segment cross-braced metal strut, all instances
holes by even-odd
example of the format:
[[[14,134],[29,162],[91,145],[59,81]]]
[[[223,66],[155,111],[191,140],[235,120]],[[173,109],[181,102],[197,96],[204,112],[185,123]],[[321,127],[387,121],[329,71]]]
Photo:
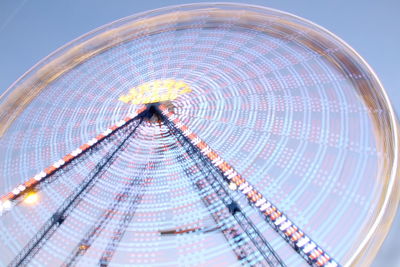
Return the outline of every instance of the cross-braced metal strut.
[[[340,265],[334,260],[308,236],[273,204],[269,201],[249,182],[242,176],[229,164],[225,161],[197,135],[188,128],[173,112],[168,109],[165,105],[161,104],[156,106],[157,111],[169,127],[179,135],[183,139],[185,144],[190,144],[192,149],[198,157],[217,173],[221,181],[229,186],[232,191],[239,191],[246,197],[249,204],[256,209],[263,215],[265,219],[282,238],[300,255],[306,260],[309,265],[318,266],[335,267]]]
[[[131,128],[127,136],[124,137],[122,141],[114,145],[112,149],[98,162],[93,170],[89,174],[62,203],[53,215],[48,219],[34,236],[12,261],[9,265],[9,267],[19,266],[23,266],[27,265],[40,249],[45,245],[46,241],[50,239],[54,232],[59,228],[74,209],[81,202],[83,198],[95,184],[99,178],[115,160],[127,145],[130,138],[135,132],[137,128],[143,120],[143,118],[138,118],[138,122],[129,126]]]
[[[171,122],[162,115],[160,115],[164,123],[176,138],[183,151],[179,157],[179,161],[190,160],[195,164],[184,170],[193,183],[208,210],[231,246],[239,261],[248,265],[255,266],[285,266],[285,264],[254,224],[243,211],[226,185],[223,181],[220,174],[210,162],[190,142]],[[219,209],[215,209],[216,205]]]
[[[0,214],[11,206],[16,204],[31,190],[39,188],[59,175],[91,155],[103,145],[109,143],[122,135],[121,142],[115,142],[112,147],[89,174],[64,201],[8,266],[22,266],[27,264],[45,244],[62,224],[108,168],[125,148],[130,138],[144,119],[154,120],[154,117],[164,123],[176,138],[178,147],[184,152],[178,157],[180,161],[191,160],[193,164],[184,170],[198,192],[203,202],[234,251],[240,262],[252,265],[284,266],[283,262],[241,207],[237,200],[239,192],[246,197],[249,205],[258,210],[265,219],[284,240],[312,266],[335,267],[339,265],[275,206],[270,202],[231,166],[185,125],[181,122],[179,118],[164,105],[156,104],[151,104],[131,114],[53,164],[0,198]],[[134,215],[136,208],[144,193],[137,193],[129,201],[123,197],[115,199],[109,210],[115,210],[126,201],[129,207],[129,211],[120,221],[113,237],[100,257],[99,265],[104,266],[108,265],[127,226]],[[67,266],[74,264],[85,252],[99,233],[99,229],[112,219],[112,213],[105,211],[93,228],[88,231],[66,262]],[[123,191],[123,195],[130,193],[134,187],[144,185],[132,183]],[[215,210],[216,205],[221,208]]]

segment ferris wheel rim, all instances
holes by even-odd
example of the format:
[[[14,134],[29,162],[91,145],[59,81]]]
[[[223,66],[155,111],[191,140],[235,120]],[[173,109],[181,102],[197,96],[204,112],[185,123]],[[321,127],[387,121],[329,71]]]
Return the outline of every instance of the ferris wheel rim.
[[[144,12],[123,18],[100,27],[68,43],[55,51],[37,63],[9,87],[0,97],[0,106],[8,100],[11,93],[29,79],[33,71],[41,68],[58,58],[60,54],[67,51],[88,38],[116,25],[120,25],[127,21],[139,19],[143,16],[170,11],[177,7],[184,8],[205,8],[211,5],[217,7],[229,7],[236,8],[244,6],[250,8],[259,9],[270,12],[278,12],[287,16],[304,22],[320,30],[323,34],[327,34],[336,40],[348,50],[355,57],[362,62],[363,67],[368,71],[372,78],[379,86],[379,90],[387,112],[392,128],[392,138],[394,147],[393,156],[393,163],[390,175],[388,179],[389,183],[386,190],[387,192],[384,197],[381,211],[374,224],[372,229],[368,233],[357,251],[347,264],[353,264],[358,262],[360,256],[369,252],[371,260],[379,249],[385,237],[389,230],[389,227],[383,230],[378,228],[384,219],[388,217],[391,222],[395,215],[400,196],[398,189],[399,182],[396,178],[399,174],[399,151],[395,148],[399,148],[399,131],[396,116],[386,91],[376,74],[364,59],[352,48],[349,45],[334,34],[322,27],[312,22],[289,13],[254,5],[247,5],[231,3],[202,3],[200,4],[189,4],[181,6],[171,6]],[[366,249],[379,230],[384,232],[380,239],[376,244],[375,249],[371,250]],[[394,200],[395,206],[389,207],[388,203]]]

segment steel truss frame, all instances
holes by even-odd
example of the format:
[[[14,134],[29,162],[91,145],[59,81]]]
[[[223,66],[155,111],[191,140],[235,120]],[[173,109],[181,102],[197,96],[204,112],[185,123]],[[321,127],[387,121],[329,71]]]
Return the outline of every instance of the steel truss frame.
[[[240,261],[244,260],[252,266],[286,266],[283,261],[274,250],[255,225],[243,211],[239,204],[235,200],[235,198],[223,181],[223,177],[219,171],[211,163],[171,122],[160,113],[159,114],[163,121],[177,140],[189,159],[193,161],[195,168],[185,169],[185,172],[197,190],[202,200],[234,251]],[[212,207],[221,202],[222,209],[215,211]],[[231,223],[225,224],[223,223],[231,218],[237,225]],[[201,178],[196,181],[195,177],[196,173],[200,173]],[[181,160],[185,160],[185,156],[180,156]],[[206,188],[210,189],[211,193],[206,192]]]
[[[246,204],[259,210],[267,223],[312,266],[318,266],[335,267],[339,265],[332,259],[274,206],[269,202],[253,187],[240,176],[229,164],[225,162],[204,142],[179,121],[180,120],[164,106],[157,103],[149,105],[139,111],[136,116],[130,115],[106,131],[79,148],[77,155],[69,154],[65,157],[68,161],[61,160],[61,165],[55,164],[33,178],[18,187],[26,187],[21,189],[19,193],[9,193],[1,198],[18,204],[20,197],[26,195],[25,188],[30,190],[40,188],[54,180],[114,140],[122,136],[122,141],[114,144],[110,150],[100,160],[87,176],[64,201],[33,237],[9,264],[10,267],[27,265],[30,261],[45,244],[62,224],[80,202],[126,147],[130,139],[144,120],[157,121],[166,125],[170,133],[176,138],[178,147],[185,152],[178,157],[178,161],[191,160],[195,164],[190,168],[183,169],[197,191],[207,209],[231,246],[240,261],[245,262],[252,266],[286,266],[252,221],[243,211],[241,206],[235,199],[238,195],[229,188],[234,183],[240,185],[239,189],[248,198]],[[121,193],[102,214],[93,226],[85,234],[63,266],[73,266],[86,251],[95,239],[99,236],[103,226],[107,224],[113,217],[113,212],[126,202],[129,206],[128,211],[119,222],[114,235],[110,240],[99,260],[99,266],[107,266],[112,258],[118,245],[134,215],[137,207],[141,200],[145,190],[136,194],[129,199],[125,196],[132,193],[135,185],[145,189],[146,181],[133,181],[123,189]],[[217,202],[223,208],[216,210],[215,207]],[[36,182],[30,182],[38,177]],[[42,175],[45,179],[41,180]]]
[[[137,124],[129,124],[128,128],[132,127],[128,135],[118,144],[114,145],[112,149],[100,160],[89,174],[76,188],[63,202],[53,214],[42,226],[33,237],[9,264],[9,267],[20,266],[26,266],[51,237],[54,233],[62,224],[65,220],[72,212],[75,207],[81,202],[83,198],[93,187],[98,179],[104,174],[107,169],[115,160],[119,156],[120,152],[124,150],[128,144],[128,140],[132,137],[136,130],[143,120],[143,117],[138,117],[139,121]]]

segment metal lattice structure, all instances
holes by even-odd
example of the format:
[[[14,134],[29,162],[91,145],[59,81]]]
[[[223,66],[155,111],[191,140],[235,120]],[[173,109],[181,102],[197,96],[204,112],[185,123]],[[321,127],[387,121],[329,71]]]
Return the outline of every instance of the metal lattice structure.
[[[165,105],[160,106],[151,104],[135,117],[129,117],[114,126],[109,128],[108,135],[99,135],[79,148],[81,153],[91,153],[90,147],[100,140],[106,141],[118,132],[122,137],[111,148],[89,173],[87,177],[79,184],[35,235],[12,261],[9,266],[23,266],[27,265],[78,205],[115,160],[120,152],[125,148],[144,119],[157,120],[167,126],[170,132],[177,140],[179,145],[183,151],[179,161],[190,160],[195,164],[190,168],[184,170],[208,208],[217,225],[217,229],[221,230],[239,260],[251,265],[274,266],[286,266],[282,260],[248,216],[243,212],[241,207],[230,192],[238,188],[249,199],[249,203],[259,208],[266,217],[267,221],[300,253],[310,265],[321,266],[339,266],[330,257],[268,201],[230,166],[225,162],[205,143],[177,118],[175,114],[169,112]],[[118,245],[145,191],[143,187],[146,181],[139,182],[143,175],[141,174],[119,193],[116,198],[92,226],[74,248],[64,265],[69,266],[75,265],[100,234],[124,202],[128,201],[128,212],[120,221],[118,227],[99,260],[99,265],[107,267]],[[66,161],[61,160],[59,166],[53,166],[46,169],[49,176],[61,170]],[[31,184],[27,191],[37,189],[41,181],[34,178],[36,182]],[[194,180],[191,175],[200,174],[198,179]],[[211,193],[203,192],[206,187],[210,188]],[[211,206],[217,206],[218,210],[214,212]],[[15,202],[21,194],[11,199]],[[121,129],[128,133],[121,134]]]

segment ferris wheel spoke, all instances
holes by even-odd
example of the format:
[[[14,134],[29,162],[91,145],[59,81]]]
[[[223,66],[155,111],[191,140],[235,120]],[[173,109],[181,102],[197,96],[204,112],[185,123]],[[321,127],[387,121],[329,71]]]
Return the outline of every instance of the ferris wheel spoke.
[[[164,105],[159,105],[159,109],[164,117],[179,133],[197,152],[203,156],[203,160],[212,164],[214,168],[218,170],[224,181],[229,184],[229,188],[234,191],[238,190],[247,198],[248,202],[262,214],[263,214],[266,220],[281,237],[312,266],[327,266],[331,267],[340,265],[330,257],[328,253],[319,246],[296,225],[287,216],[268,200],[252,185],[231,166],[226,162],[202,140],[185,125],[182,122],[179,118]]]
[[[0,215],[1,215],[10,210],[14,206],[20,203],[23,198],[58,178],[59,176],[67,171],[78,163],[84,160],[100,148],[103,144],[107,143],[123,130],[138,119],[138,116],[147,108],[143,107],[119,121],[114,125],[110,127],[102,133],[91,139],[87,142],[63,157],[52,165],[46,168],[28,180],[15,187],[11,192],[7,193],[0,197]]]
[[[126,221],[132,218],[137,207],[145,191],[145,186],[150,181],[142,180],[144,170],[149,167],[150,162],[142,168],[142,173],[136,177],[120,192],[116,195],[112,202],[98,218],[96,222],[91,226],[74,248],[62,266],[75,266],[80,259],[92,245],[95,240],[102,232],[110,221],[115,219],[114,217],[119,210],[121,210],[124,204],[128,203],[129,207],[128,211],[121,211],[126,213],[121,221],[126,225]],[[112,256],[110,253],[103,257],[103,266],[105,261],[109,262]],[[122,231],[123,230],[119,229],[114,232],[121,235]],[[114,242],[118,239],[115,238],[111,238]]]
[[[147,170],[156,168],[162,161],[149,161],[145,166],[137,177],[138,181],[136,181],[135,192],[132,197],[132,192],[125,192],[121,195],[127,197],[127,208],[123,211],[123,215],[119,222],[117,226],[113,231],[113,235],[110,237],[106,247],[103,251],[101,255],[99,260],[98,265],[102,267],[108,266],[112,259],[121,240],[125,234],[129,225],[133,218],[140,203],[150,184],[152,183],[153,179],[152,177],[146,178],[145,174]],[[151,155],[147,154],[147,160],[150,160]],[[117,210],[113,208],[111,209],[114,213]],[[164,152],[160,152],[161,156],[164,156]],[[125,191],[129,190],[128,187]],[[129,185],[133,189],[132,185]]]
[[[272,266],[286,266],[282,260],[263,236],[255,225],[242,210],[232,194],[225,184],[221,181],[219,173],[215,171],[215,168],[206,160],[198,152],[170,122],[166,121],[168,127],[178,141],[184,153],[180,153],[178,161],[182,164],[185,160],[190,160],[195,164],[184,168],[184,172],[191,180],[200,197],[217,225],[217,229],[220,229],[231,246],[239,261],[252,265],[258,264]],[[222,207],[217,209],[214,207]]]
[[[8,267],[21,266],[26,266],[32,259],[51,237],[83,199],[84,196],[89,192],[100,177],[106,172],[108,168],[125,148],[127,146],[128,142],[135,132],[137,128],[143,120],[142,116],[132,128],[130,132],[121,143],[116,144],[97,164],[88,175],[62,203],[54,214],[48,219],[34,236],[10,263]]]

